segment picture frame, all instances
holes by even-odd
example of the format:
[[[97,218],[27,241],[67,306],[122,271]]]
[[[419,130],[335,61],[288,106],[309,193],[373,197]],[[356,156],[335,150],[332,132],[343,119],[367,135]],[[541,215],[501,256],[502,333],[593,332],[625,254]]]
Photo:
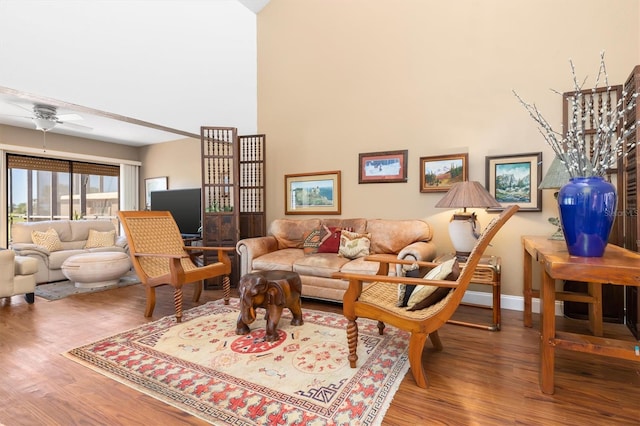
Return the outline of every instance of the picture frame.
[[[151,206],[151,192],[155,191],[166,190],[168,189],[168,176],[161,176],[163,177],[145,178],[145,204],[147,211]]]
[[[489,156],[485,157],[486,189],[503,207],[487,209],[491,211],[499,211],[511,205],[518,204],[521,212],[538,212],[542,210],[542,192],[539,187],[542,177],[542,152],[529,153],[499,156]]]
[[[322,172],[295,174],[286,174],[284,179],[285,189],[285,214],[314,214],[337,215],[341,214],[341,171],[326,171]]]
[[[359,153],[359,184],[372,183],[384,183],[407,182],[407,166],[408,150],[400,150],[396,151],[392,151],[365,153]]]
[[[431,192],[445,192],[449,190],[454,183],[468,181],[468,153],[420,157],[420,192],[426,193]]]

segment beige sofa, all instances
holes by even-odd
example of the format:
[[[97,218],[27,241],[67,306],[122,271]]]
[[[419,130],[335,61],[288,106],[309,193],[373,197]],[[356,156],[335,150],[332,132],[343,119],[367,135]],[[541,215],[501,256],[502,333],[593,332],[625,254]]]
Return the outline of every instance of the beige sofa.
[[[356,233],[370,233],[370,254],[381,254],[396,258],[416,260],[433,260],[436,256],[436,248],[432,240],[432,230],[429,224],[422,220],[402,220],[362,219],[277,219],[270,224],[268,236],[243,239],[237,243],[236,250],[239,255],[241,275],[262,270],[284,270],[298,272],[303,283],[302,296],[312,298],[342,302],[342,298],[348,286],[347,281],[332,278],[332,273],[339,272],[374,274],[378,271],[378,262],[365,261],[362,257],[351,260],[336,253],[320,253],[306,254],[303,247],[306,236],[312,231],[324,225],[328,227],[351,228]],[[402,273],[399,266],[397,271],[390,271],[390,275]]]
[[[11,248],[15,251],[16,255],[32,257],[38,261],[38,271],[36,275],[36,284],[66,280],[61,268],[63,262],[71,256],[83,253],[111,251],[127,252],[127,239],[123,236],[118,236],[114,225],[111,221],[103,220],[56,220],[52,221],[26,222],[13,223],[11,229]],[[55,230],[60,240],[60,249],[51,251],[43,246],[35,244],[32,239],[32,231],[46,232],[51,228]],[[101,233],[112,231],[116,233],[113,245],[101,246],[90,248],[85,248],[91,230]]]

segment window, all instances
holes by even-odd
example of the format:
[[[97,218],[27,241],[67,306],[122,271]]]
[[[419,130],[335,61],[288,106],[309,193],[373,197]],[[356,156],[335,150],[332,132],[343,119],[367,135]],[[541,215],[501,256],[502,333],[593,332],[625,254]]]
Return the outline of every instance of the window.
[[[117,224],[117,214],[119,203],[119,166],[89,163],[9,154],[7,158],[8,177],[7,184],[9,225],[15,221],[33,221],[71,219],[111,219]]]

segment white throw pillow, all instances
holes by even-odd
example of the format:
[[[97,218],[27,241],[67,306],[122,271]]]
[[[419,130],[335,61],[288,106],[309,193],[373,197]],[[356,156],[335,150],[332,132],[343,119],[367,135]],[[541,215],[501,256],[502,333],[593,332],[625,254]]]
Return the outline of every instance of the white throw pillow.
[[[115,245],[115,230],[108,231],[102,232],[90,229],[88,238],[84,248],[86,249],[91,248],[107,247],[111,247]]]
[[[33,243],[39,246],[46,248],[50,252],[62,250],[63,248],[61,242],[57,233],[54,228],[49,228],[46,232],[33,230],[31,233],[31,236]]]
[[[453,258],[431,269],[424,277],[425,280],[444,280],[452,271],[457,258]],[[439,288],[438,286],[422,285],[418,285],[410,297],[407,306],[411,308],[418,303],[430,295]]]

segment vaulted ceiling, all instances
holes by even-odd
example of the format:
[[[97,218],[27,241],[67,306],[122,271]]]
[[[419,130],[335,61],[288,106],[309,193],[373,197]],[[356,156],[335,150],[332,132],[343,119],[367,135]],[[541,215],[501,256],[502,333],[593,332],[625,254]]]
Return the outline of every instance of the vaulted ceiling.
[[[58,0],[54,2],[33,0],[1,0],[0,8],[0,123],[33,129],[33,105],[40,104],[55,106],[57,115],[67,118],[50,130],[52,132],[136,146],[198,136],[201,125],[235,126],[243,133],[255,133],[257,120],[256,43],[255,14],[268,4],[268,0],[173,0],[163,1],[131,0],[126,2]]]

